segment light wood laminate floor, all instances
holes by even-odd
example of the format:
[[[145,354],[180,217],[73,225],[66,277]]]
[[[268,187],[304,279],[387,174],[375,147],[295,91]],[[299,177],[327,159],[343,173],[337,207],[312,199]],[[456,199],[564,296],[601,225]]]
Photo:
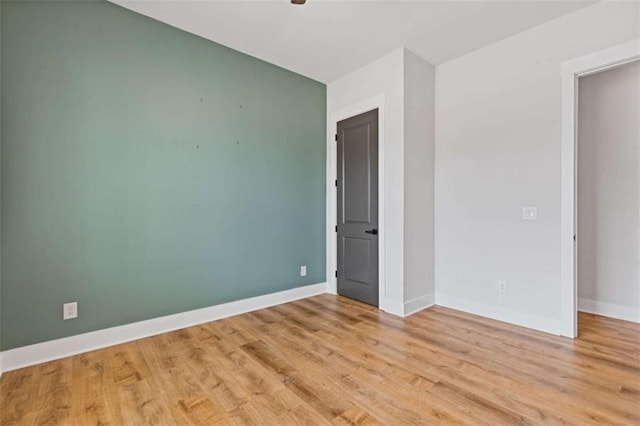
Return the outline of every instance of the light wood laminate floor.
[[[333,424],[564,424],[617,424],[640,425],[640,325],[587,314],[579,314],[580,337],[573,341],[436,306],[404,319],[382,313],[366,305],[341,297],[324,295],[6,373],[0,379],[0,424],[63,424],[76,425],[111,424],[249,424],[272,425]]]

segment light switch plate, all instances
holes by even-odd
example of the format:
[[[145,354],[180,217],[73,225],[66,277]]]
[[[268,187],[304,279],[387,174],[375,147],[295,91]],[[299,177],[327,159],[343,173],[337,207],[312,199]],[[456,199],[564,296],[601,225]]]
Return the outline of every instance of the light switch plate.
[[[307,267],[305,266],[301,266],[300,269],[300,276],[303,277],[307,275]]]
[[[537,207],[523,207],[522,210],[522,219],[525,220],[537,220]]]

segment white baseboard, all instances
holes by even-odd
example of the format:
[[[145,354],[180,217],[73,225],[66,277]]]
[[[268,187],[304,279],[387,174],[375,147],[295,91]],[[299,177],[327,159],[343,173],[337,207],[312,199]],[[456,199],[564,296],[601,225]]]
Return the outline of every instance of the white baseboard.
[[[264,295],[166,316],[63,338],[4,351],[0,355],[2,362],[0,371],[9,371],[78,354],[192,326],[293,301],[325,293],[327,288],[326,283],[320,283]]]
[[[411,315],[429,307],[435,304],[435,293],[430,293],[425,295],[424,295],[405,302],[404,307],[404,317]]]
[[[640,323],[640,309],[636,307],[604,302],[588,299],[579,298],[578,301],[578,310],[584,312],[600,315],[617,319]]]
[[[384,299],[384,312],[401,317],[405,316],[404,315],[404,302],[390,299]]]
[[[556,335],[561,335],[562,327],[562,322],[560,318],[556,319],[533,315],[511,310],[483,304],[446,295],[437,292],[436,297],[436,305],[442,306],[497,320],[516,325]]]

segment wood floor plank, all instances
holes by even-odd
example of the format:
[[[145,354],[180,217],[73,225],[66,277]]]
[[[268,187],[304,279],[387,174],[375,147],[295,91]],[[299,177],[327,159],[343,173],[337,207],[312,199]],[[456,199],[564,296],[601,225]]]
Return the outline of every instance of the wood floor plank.
[[[0,381],[0,425],[147,425],[259,424],[263,425],[498,424],[640,424],[640,324],[579,313],[579,338],[567,339],[437,306],[403,319],[386,314],[373,307],[340,296],[322,295],[2,374]]]
[[[436,337],[417,336],[406,331],[391,327],[381,333],[379,329],[380,324],[362,324],[366,327],[370,338],[376,338],[376,332],[380,332],[380,339],[395,335],[399,340],[396,344],[400,349],[388,345],[379,341],[377,351],[398,357],[405,355],[404,361],[416,370],[435,361],[444,366],[455,381],[462,382],[461,377],[454,377],[462,372],[465,377],[480,378],[484,376],[484,380],[478,380],[478,385],[507,378],[507,382],[501,386],[511,388],[512,398],[524,400],[536,400],[538,404],[546,405],[551,408],[545,416],[558,412],[563,413],[576,423],[590,422],[595,415],[615,423],[615,413],[608,416],[592,408],[598,406],[610,412],[610,407],[602,403],[588,404],[595,396],[591,395],[588,399],[579,398],[575,395],[567,394],[573,389],[563,387],[562,379],[549,374],[537,375],[528,370],[526,364],[519,365],[508,352],[505,357],[499,353],[485,354],[474,351],[471,344],[466,348],[451,344]],[[574,408],[570,410],[563,409],[568,406]],[[626,415],[635,416],[633,412]]]
[[[140,344],[139,340],[131,344],[119,345],[115,348],[113,355],[109,358],[110,384],[111,392],[115,393],[112,403],[117,405],[122,417],[117,422],[137,425],[150,424],[158,424],[173,425],[177,424],[168,407],[162,393],[158,392],[160,388],[159,382],[161,378],[160,374],[152,374],[147,366],[146,361],[137,350]]]
[[[441,392],[433,392],[432,388],[438,383],[411,373],[396,366],[395,374],[388,374],[390,364],[376,359],[368,354],[359,354],[352,348],[344,352],[340,351],[349,344],[344,341],[334,345],[316,336],[304,336],[303,329],[296,329],[298,325],[291,325],[286,329],[277,331],[273,339],[288,349],[286,353],[297,353],[305,360],[311,362],[325,374],[329,374],[337,381],[349,375],[363,387],[386,389],[387,396],[393,399],[403,399],[406,406],[411,407],[412,411],[409,415],[415,415],[426,420],[436,421],[446,418],[453,422],[462,423],[466,420],[467,422],[496,424],[501,419],[504,423],[505,418],[501,416],[499,410],[495,410],[479,412],[469,410],[462,412],[456,403],[443,398]],[[439,411],[437,416],[432,416],[435,406]],[[302,337],[305,342],[304,346],[298,343]],[[477,401],[472,401],[471,405],[475,405]],[[512,416],[509,423],[514,422]]]
[[[494,407],[494,412],[483,417],[488,417],[494,414],[503,415],[501,422],[513,423],[516,416],[519,423],[527,423],[516,412],[535,421],[545,420],[550,421],[552,417],[544,417],[540,415],[540,410],[527,404],[518,403],[509,395],[505,396],[501,395],[502,389],[491,381],[492,377],[480,371],[475,371],[476,381],[471,380],[462,373],[457,373],[465,367],[455,360],[456,368],[450,368],[448,363],[438,362],[439,356],[434,352],[427,363],[420,361],[414,364],[410,360],[405,358],[403,364],[397,364],[397,354],[402,352],[403,341],[395,340],[384,342],[370,338],[365,342],[360,342],[350,346],[348,351],[375,365],[388,376],[399,378],[412,385],[420,385],[426,383],[427,388],[437,384],[439,396],[455,401],[459,398],[458,393],[476,394],[483,395],[482,398],[476,397],[479,404],[485,406]],[[348,336],[354,332],[349,330],[343,333],[337,332],[335,327],[326,327],[321,335],[325,342],[342,347],[349,344]],[[455,387],[454,382],[463,387],[453,392],[447,392],[448,389]],[[483,392],[488,385],[496,386],[493,392]],[[507,391],[512,387],[509,382],[503,386]],[[398,346],[393,349],[388,344]],[[391,348],[391,355],[386,351]],[[563,423],[558,418],[556,423]],[[500,420],[494,419],[494,423]],[[408,347],[406,351],[412,350]]]
[[[415,329],[420,330],[428,326],[437,333],[454,330],[461,332],[454,334],[453,340],[463,343],[473,342],[470,348],[492,353],[508,350],[511,358],[516,358],[518,368],[524,362],[531,371],[542,371],[562,375],[563,379],[574,380],[581,383],[585,381],[592,386],[602,386],[615,393],[617,385],[610,380],[612,375],[624,378],[629,377],[628,372],[639,373],[638,369],[633,366],[631,358],[626,362],[615,362],[609,357],[597,357],[602,366],[600,370],[592,371],[590,367],[594,357],[589,354],[588,358],[564,351],[540,352],[531,344],[510,345],[508,341],[492,334],[477,330],[470,336],[461,341],[459,336],[463,335],[469,331],[449,322],[446,329],[436,322],[426,318],[417,324]],[[540,355],[544,354],[545,358],[533,355]],[[551,359],[554,363],[548,363]]]

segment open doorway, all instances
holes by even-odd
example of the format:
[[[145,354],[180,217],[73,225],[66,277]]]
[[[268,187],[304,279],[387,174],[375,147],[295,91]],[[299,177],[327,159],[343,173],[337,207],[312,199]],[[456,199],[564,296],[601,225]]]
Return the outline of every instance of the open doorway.
[[[640,322],[640,61],[635,61],[617,67],[578,78],[576,165],[576,218],[577,232],[576,261],[576,276],[578,299],[578,311],[629,321]]]
[[[578,234],[577,165],[579,86],[579,79],[592,75],[612,70],[640,60],[640,38],[563,62],[561,67],[562,79],[561,154],[561,208],[560,241],[561,284],[560,288],[561,314],[561,334],[574,339],[578,334],[578,253],[580,236]],[[638,229],[629,229],[629,233],[639,233]]]

